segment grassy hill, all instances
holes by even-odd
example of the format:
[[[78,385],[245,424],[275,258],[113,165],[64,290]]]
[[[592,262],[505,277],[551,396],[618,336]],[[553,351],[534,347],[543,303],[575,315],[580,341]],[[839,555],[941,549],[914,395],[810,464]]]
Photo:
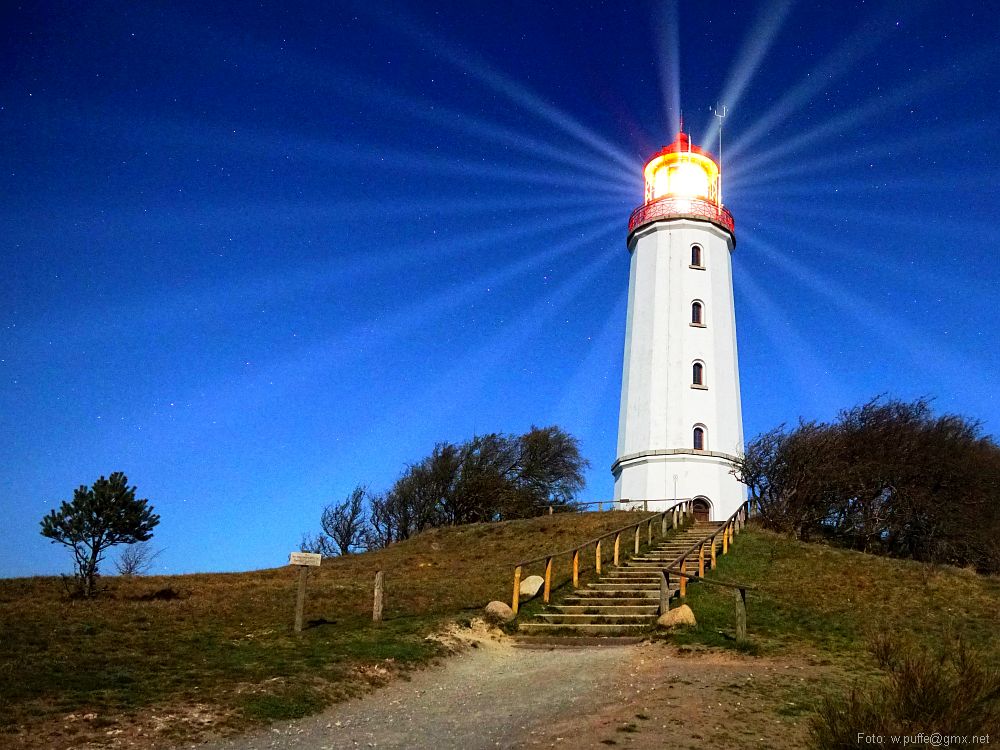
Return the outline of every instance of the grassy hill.
[[[755,586],[747,595],[748,642],[741,649],[757,654],[790,658],[802,665],[806,676],[782,689],[774,719],[782,722],[808,719],[818,734],[811,737],[815,747],[855,747],[857,733],[888,736],[915,735],[918,730],[950,732],[966,736],[1000,733],[1000,578],[978,575],[972,570],[880,557],[823,545],[801,543],[773,533],[749,529],[738,537],[734,552],[720,559],[718,567],[706,576]],[[689,602],[698,619],[697,628],[672,636],[675,642],[739,648],[734,638],[735,604],[732,590],[700,583],[690,588]]]
[[[754,585],[747,598],[748,630],[756,651],[803,649],[842,661],[867,661],[867,641],[876,632],[904,633],[924,646],[945,645],[961,637],[968,646],[1000,657],[1000,642],[996,638],[1000,609],[1000,578],[978,575],[971,570],[875,556],[819,544],[805,544],[771,532],[749,529],[737,537],[733,554],[719,558],[719,566],[705,576]],[[699,620],[699,626],[678,639],[716,646],[733,646],[734,606],[732,591],[709,585],[691,586],[688,599]]]
[[[0,580],[0,746],[66,748],[97,740],[108,743],[127,731],[150,747],[195,738],[203,731],[238,730],[262,722],[305,715],[442,655],[444,647],[426,637],[447,622],[471,619],[491,599],[508,597],[513,562],[568,547],[636,520],[635,514],[617,512],[558,515],[522,521],[434,530],[382,551],[326,561],[310,575],[306,610],[307,630],[298,637],[292,631],[297,571],[287,567],[246,573],[103,579],[107,592],[96,601],[69,600],[55,577]],[[880,673],[865,649],[872,632],[905,633],[930,650],[951,649],[958,636],[993,664],[1000,664],[1000,644],[995,637],[1000,609],[1000,580],[964,570],[879,558],[746,529],[710,576],[755,585],[748,598],[748,626],[752,653],[797,655],[816,667],[817,679],[797,688],[786,709],[797,714],[811,711],[824,691],[843,691],[854,679],[873,681]],[[690,586],[688,600],[700,621],[696,629],[671,636],[676,642],[733,648],[733,592],[703,584]],[[374,571],[386,570],[386,620],[378,627],[370,622]]]
[[[424,638],[448,621],[475,616],[490,599],[508,598],[514,562],[565,548],[636,520],[634,513],[612,512],[556,515],[527,520],[433,530],[381,551],[328,560],[309,575],[305,618],[309,625],[299,637],[292,630],[298,570],[287,567],[243,573],[101,579],[107,591],[95,601],[69,600],[58,577],[0,580],[0,745],[54,748],[78,746],[87,739],[114,738],[119,731],[145,732],[150,740],[175,741],[197,735],[202,729],[238,729],[259,722],[308,714],[441,654],[441,645]],[[373,578],[378,569],[386,571],[385,621],[378,627],[371,623]]]

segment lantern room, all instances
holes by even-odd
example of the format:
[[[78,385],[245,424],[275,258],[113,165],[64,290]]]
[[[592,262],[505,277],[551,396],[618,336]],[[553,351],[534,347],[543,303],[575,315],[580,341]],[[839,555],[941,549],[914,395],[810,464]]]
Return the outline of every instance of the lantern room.
[[[689,135],[680,131],[676,140],[651,158],[644,169],[646,203],[667,197],[707,200],[718,205],[720,169],[710,154],[692,144]]]

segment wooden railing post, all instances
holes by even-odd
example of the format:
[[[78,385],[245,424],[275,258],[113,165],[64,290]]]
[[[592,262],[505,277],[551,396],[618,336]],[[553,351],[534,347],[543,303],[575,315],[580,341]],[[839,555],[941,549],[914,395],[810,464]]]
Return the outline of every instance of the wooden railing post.
[[[634,542],[634,556],[638,556],[640,548],[640,524],[635,525]]]
[[[675,507],[672,512],[671,519],[672,529],[676,529],[678,525],[678,509]]]
[[[620,544],[621,533],[619,532],[615,535],[613,555],[614,559],[614,564],[616,567],[619,566],[619,562]]]
[[[669,598],[670,594],[669,589],[669,572],[661,569],[659,607],[659,614],[663,614],[669,611]]]
[[[549,603],[551,590],[552,564],[553,558],[549,556],[546,560],[545,569],[545,576],[543,596],[543,600],[545,603]]]
[[[652,518],[647,523],[647,546],[651,546],[652,542]]]
[[[660,533],[661,539],[665,537],[667,532],[667,514],[663,513],[661,516],[661,524]]]
[[[648,499],[643,501],[643,508],[644,512],[648,512]]]
[[[600,539],[596,541],[595,562],[595,566],[597,575],[601,575],[602,567],[602,543]]]
[[[722,549],[722,554],[724,555],[728,554],[729,538],[729,531],[730,527],[728,523],[723,532]]]
[[[735,591],[736,609],[736,638],[737,642],[742,642],[746,640],[746,628],[747,624],[746,603],[746,591],[743,587]]]
[[[579,586],[579,549],[576,549],[573,554],[572,564],[573,582],[573,587],[576,588]]]
[[[384,589],[384,571],[377,571],[375,578],[374,590],[373,613],[373,622],[381,622],[383,615]]]
[[[698,577],[704,577],[705,571],[705,544],[701,543],[699,550],[699,556]]]
[[[517,614],[519,607],[520,587],[522,571],[521,566],[516,566],[514,573],[514,580],[512,600],[512,610],[515,615]]]
[[[717,564],[716,549],[717,541],[714,535],[711,540],[711,564],[710,569],[713,570],[716,568]]]
[[[686,598],[686,591],[687,577],[682,575],[679,582],[679,595],[681,599]],[[687,573],[687,559],[685,556],[681,561],[681,573]]]

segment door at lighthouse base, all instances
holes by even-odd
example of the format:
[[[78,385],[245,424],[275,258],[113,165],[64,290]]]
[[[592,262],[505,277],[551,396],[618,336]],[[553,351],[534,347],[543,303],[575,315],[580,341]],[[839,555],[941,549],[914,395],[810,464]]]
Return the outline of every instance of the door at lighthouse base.
[[[710,518],[710,503],[706,498],[698,497],[693,500],[693,510],[695,521],[709,522]]]

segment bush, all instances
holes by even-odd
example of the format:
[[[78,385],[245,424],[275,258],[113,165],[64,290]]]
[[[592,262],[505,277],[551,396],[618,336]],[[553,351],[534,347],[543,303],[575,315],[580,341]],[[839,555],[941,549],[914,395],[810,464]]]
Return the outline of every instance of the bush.
[[[934,416],[926,400],[911,402],[877,399],[841,413],[835,424],[803,423],[790,432],[782,426],[750,441],[734,472],[760,506],[762,523],[770,529],[792,533],[804,541],[819,536],[850,548],[925,561],[974,566],[982,572],[1000,572],[1000,467],[1000,448],[992,438],[982,435],[980,424],[955,415]]]
[[[859,735],[906,736],[935,733],[966,736],[991,734],[1000,731],[1000,670],[983,656],[969,651],[960,639],[950,651],[939,654],[930,653],[909,642],[884,633],[871,639],[869,649],[877,662],[889,675],[876,686],[865,690],[855,685],[848,696],[825,699],[810,723],[810,734],[813,747],[824,750],[859,747]]]

